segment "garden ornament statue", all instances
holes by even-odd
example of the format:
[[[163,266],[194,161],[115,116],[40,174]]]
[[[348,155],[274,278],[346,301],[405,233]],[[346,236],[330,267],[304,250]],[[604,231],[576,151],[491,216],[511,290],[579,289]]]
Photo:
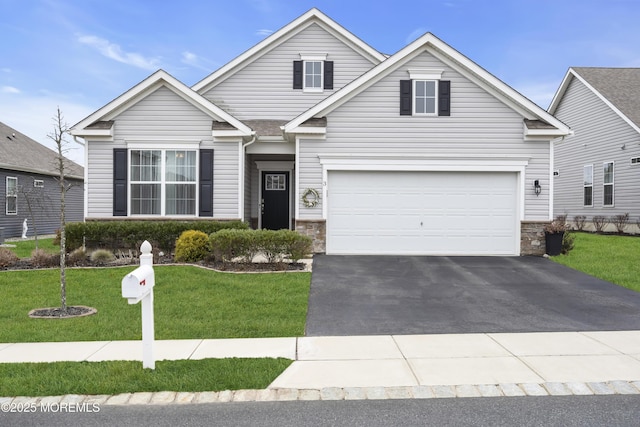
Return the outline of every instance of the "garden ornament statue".
[[[22,239],[26,239],[27,237],[28,227],[27,223],[27,219],[26,217],[23,223],[22,230]]]

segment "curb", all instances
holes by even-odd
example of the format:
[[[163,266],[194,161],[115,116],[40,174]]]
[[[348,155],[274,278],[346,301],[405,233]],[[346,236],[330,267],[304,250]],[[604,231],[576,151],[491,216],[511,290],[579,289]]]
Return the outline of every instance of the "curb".
[[[122,405],[162,405],[240,402],[323,401],[352,400],[430,399],[453,398],[494,397],[561,396],[612,395],[640,395],[640,381],[612,381],[608,382],[574,382],[564,383],[554,382],[542,383],[466,385],[419,386],[397,387],[331,387],[319,389],[274,389],[252,390],[229,390],[214,392],[147,392],[125,393],[114,395],[71,395],[40,397],[0,397],[0,412],[11,412],[10,408],[30,407],[73,406],[78,407]]]

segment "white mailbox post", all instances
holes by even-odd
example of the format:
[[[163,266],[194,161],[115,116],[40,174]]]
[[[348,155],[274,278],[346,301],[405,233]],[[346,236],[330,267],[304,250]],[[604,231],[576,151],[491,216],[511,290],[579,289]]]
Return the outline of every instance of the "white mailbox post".
[[[151,252],[151,246],[149,242],[145,240],[140,247],[140,266],[132,272],[128,274],[123,278],[121,283],[122,289],[122,296],[128,299],[128,304],[135,304],[141,301],[143,358],[143,368],[155,369],[155,361],[153,352],[154,342],[154,323],[153,300],[153,288],[155,284],[155,277],[153,267],[153,256]]]

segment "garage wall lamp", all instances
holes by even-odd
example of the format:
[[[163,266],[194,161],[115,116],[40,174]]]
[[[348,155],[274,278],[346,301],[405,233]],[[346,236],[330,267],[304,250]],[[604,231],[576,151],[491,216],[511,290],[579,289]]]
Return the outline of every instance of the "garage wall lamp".
[[[534,182],[534,189],[536,196],[539,196],[541,192],[541,187],[539,182],[540,181],[536,179]]]

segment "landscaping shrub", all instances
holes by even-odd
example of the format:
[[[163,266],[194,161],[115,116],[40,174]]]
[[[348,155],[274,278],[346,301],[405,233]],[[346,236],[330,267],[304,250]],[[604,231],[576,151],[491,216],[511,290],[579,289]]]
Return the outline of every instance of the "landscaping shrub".
[[[573,232],[567,231],[563,234],[563,238],[561,250],[561,254],[568,254],[574,247],[575,236]]]
[[[586,216],[582,215],[577,215],[575,216],[574,217],[574,223],[575,221],[576,228],[578,231],[582,231],[584,228],[586,220]]]
[[[179,262],[196,262],[205,259],[210,252],[210,243],[208,235],[202,231],[194,230],[188,230],[183,232],[177,240],[175,246],[175,252],[174,259]]]
[[[71,266],[82,264],[87,258],[87,254],[84,248],[80,247],[70,252],[67,256],[67,264]]]
[[[215,258],[227,262],[232,261],[235,257],[240,257],[243,262],[251,262],[258,251],[256,243],[256,238],[255,230],[224,229],[210,235],[211,249]]]
[[[604,227],[609,223],[609,221],[606,216],[599,215],[597,215],[592,218],[593,223],[597,233],[601,233],[602,232]]]
[[[10,267],[14,265],[18,262],[19,258],[15,253],[7,248],[0,247],[0,268],[5,268]]]
[[[286,241],[286,245],[285,253],[292,262],[297,263],[301,259],[312,253],[312,239],[309,237],[301,234],[294,231],[286,230],[287,232],[283,236]]]
[[[110,251],[106,249],[97,249],[91,253],[90,258],[91,261],[98,264],[104,264],[115,261],[115,255]]]
[[[615,215],[610,218],[610,222],[613,223],[619,233],[624,233],[624,231],[629,221],[630,216],[628,212],[623,214]]]
[[[43,249],[34,249],[31,255],[31,261],[33,265],[37,267],[48,268],[58,266],[60,263],[60,254],[51,254]]]
[[[268,263],[281,263],[287,250],[285,233],[290,232],[290,230],[266,230],[256,230],[256,244],[259,250],[266,258]]]
[[[139,250],[140,245],[146,240],[150,242],[153,248],[168,253],[174,252],[176,240],[182,232],[189,230],[199,230],[208,235],[223,229],[247,229],[248,225],[240,221],[228,221],[201,220],[197,221],[92,221],[66,224],[67,248],[72,250],[84,245],[91,249],[103,248],[112,250],[125,249]]]

